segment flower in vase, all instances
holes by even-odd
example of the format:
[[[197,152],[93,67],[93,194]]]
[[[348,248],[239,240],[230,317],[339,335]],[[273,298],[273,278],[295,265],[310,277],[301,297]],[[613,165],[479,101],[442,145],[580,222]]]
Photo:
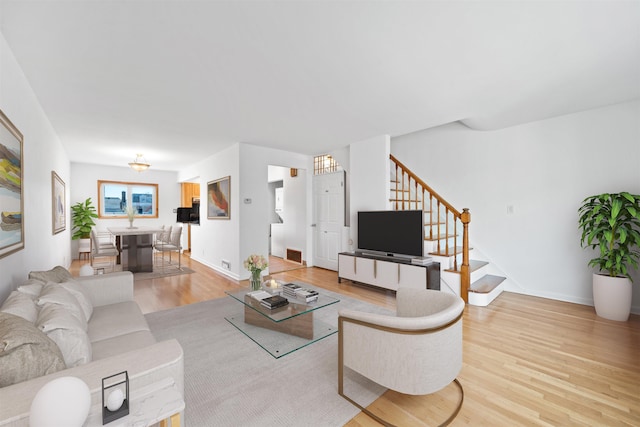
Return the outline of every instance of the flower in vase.
[[[127,206],[126,211],[127,216],[130,222],[133,222],[136,212],[133,206]]]
[[[252,254],[243,262],[245,269],[249,270],[253,274],[258,273],[258,274],[262,271],[267,268],[268,264],[266,260],[262,255]]]
[[[261,255],[252,254],[244,262],[244,267],[251,272],[251,277],[250,284],[252,290],[256,290],[260,289],[261,283],[260,279],[260,275],[261,271],[267,268],[268,264],[264,257]]]

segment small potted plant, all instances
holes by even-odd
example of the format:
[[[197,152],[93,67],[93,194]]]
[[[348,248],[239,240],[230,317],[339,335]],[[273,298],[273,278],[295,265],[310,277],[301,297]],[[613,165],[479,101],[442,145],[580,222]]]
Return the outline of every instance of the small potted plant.
[[[632,300],[632,282],[629,267],[637,268],[640,257],[640,195],[634,195],[627,192],[606,193],[589,197],[584,200],[579,210],[579,227],[582,231],[581,246],[598,249],[598,256],[590,260],[588,265],[597,268],[599,273],[593,273],[593,292],[594,304],[597,315],[611,320],[626,321],[629,317]]]
[[[92,227],[95,226],[94,218],[98,218],[95,207],[92,204],[91,198],[87,198],[84,202],[78,202],[71,206],[72,214],[72,220],[74,225],[72,237],[73,240],[82,239],[89,239]]]

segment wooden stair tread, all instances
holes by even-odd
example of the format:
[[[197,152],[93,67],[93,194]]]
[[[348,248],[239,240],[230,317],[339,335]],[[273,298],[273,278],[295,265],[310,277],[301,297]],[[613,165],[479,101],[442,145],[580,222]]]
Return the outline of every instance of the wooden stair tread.
[[[498,276],[490,275],[485,275],[472,284],[469,289],[469,292],[480,293],[489,293],[502,283],[506,278]]]
[[[440,221],[436,222],[425,222],[424,226],[427,227],[440,225],[444,225],[447,223],[444,221]],[[426,213],[431,212],[429,211],[423,211]]]
[[[414,203],[421,203],[422,201],[423,200],[415,199],[398,199],[390,198],[389,201],[393,202],[397,202]]]
[[[489,264],[489,262],[476,260],[470,260],[469,263],[469,267],[470,273],[471,273]],[[444,271],[455,273],[460,273],[461,266],[460,262],[457,269],[445,269]]]
[[[429,255],[442,256],[453,256],[462,253],[462,246],[456,246],[454,251],[453,247],[448,248],[448,254],[445,250],[429,252]]]
[[[424,240],[426,241],[430,241],[445,240],[447,239],[456,237],[457,236],[452,234],[448,235],[441,235],[439,238],[438,236],[434,234],[434,236],[432,237],[425,236]]]

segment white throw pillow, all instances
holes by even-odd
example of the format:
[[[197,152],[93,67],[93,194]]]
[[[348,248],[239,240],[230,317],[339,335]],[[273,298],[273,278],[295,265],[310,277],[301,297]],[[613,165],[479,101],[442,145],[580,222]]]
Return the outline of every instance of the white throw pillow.
[[[41,330],[46,333],[56,329],[65,329],[72,330],[77,329],[85,332],[84,326],[76,316],[75,316],[62,305],[51,303],[46,303],[41,308],[35,324]]]
[[[75,281],[69,281],[59,284],[72,294],[77,300],[84,314],[87,321],[90,319],[93,312],[93,306],[90,300],[89,294],[87,292],[81,284]]]
[[[36,299],[40,294],[44,285],[41,281],[33,279],[29,279],[29,280],[18,287],[17,290],[20,292],[30,296],[32,299]]]
[[[42,306],[35,326],[42,331],[57,344],[63,356],[66,366],[69,368],[90,362],[92,358],[92,353],[91,344],[88,336],[81,322],[63,306],[55,303],[47,303]]]
[[[0,308],[0,312],[4,312],[18,316],[34,324],[37,318],[38,314],[37,306],[30,296],[14,290],[5,301]]]
[[[77,299],[67,290],[58,283],[49,282],[44,286],[40,295],[36,300],[36,304],[41,307],[49,303],[57,304],[63,307],[77,318],[84,326],[84,330],[87,331],[87,319]]]

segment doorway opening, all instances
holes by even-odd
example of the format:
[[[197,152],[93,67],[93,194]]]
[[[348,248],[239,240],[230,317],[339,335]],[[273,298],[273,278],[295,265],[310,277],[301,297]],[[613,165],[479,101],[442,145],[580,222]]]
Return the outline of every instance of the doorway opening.
[[[274,165],[268,165],[268,180],[269,202],[268,210],[269,220],[269,270],[270,274],[302,268],[306,268],[306,249],[307,245],[306,228],[306,174],[304,170]],[[286,254],[296,254],[292,258]]]

